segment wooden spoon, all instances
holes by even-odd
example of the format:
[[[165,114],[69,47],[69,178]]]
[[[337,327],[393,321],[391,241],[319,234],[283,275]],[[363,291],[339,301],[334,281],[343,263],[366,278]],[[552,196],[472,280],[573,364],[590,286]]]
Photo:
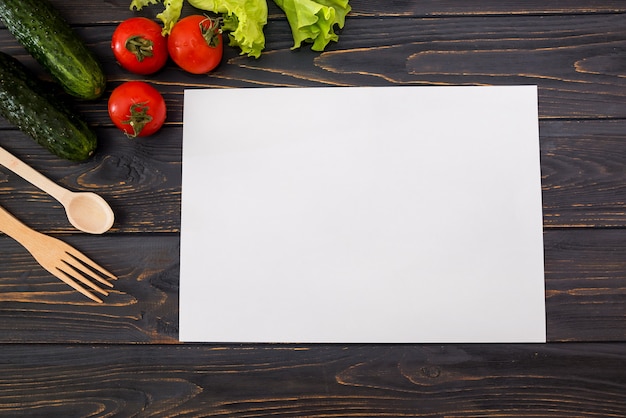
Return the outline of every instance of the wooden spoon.
[[[114,215],[112,210],[105,200],[100,196],[91,192],[74,192],[60,186],[50,180],[37,171],[8,152],[4,148],[0,147],[0,163],[32,184],[50,195],[58,201],[64,206],[68,219],[73,226],[79,230],[93,234],[101,234],[109,230],[113,224],[114,220]]]

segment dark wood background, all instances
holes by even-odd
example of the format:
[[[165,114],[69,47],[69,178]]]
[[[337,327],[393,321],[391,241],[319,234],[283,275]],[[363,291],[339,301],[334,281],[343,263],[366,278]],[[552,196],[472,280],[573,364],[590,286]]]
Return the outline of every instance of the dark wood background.
[[[18,244],[2,234],[0,238],[0,414],[4,416],[131,416],[222,416],[245,417],[269,416],[574,417],[626,417],[626,3],[620,0],[516,1],[488,0],[445,1],[351,0],[353,9],[338,42],[321,55],[304,48],[291,52],[292,39],[285,18],[270,0],[270,20],[266,28],[267,49],[259,60],[239,56],[236,50],[227,47],[222,65],[210,76],[191,76],[171,65],[154,76],[138,77],[124,71],[114,61],[109,45],[112,32],[121,20],[136,15],[154,17],[162,6],[152,6],[139,13],[129,11],[130,0],[84,1],[52,1],[103,62],[109,83],[107,93],[98,101],[78,104],[78,108],[99,133],[100,147],[93,159],[83,164],[68,163],[53,156],[0,119],[0,144],[59,183],[77,190],[96,190],[110,203],[117,215],[112,231],[102,236],[79,234],[68,224],[60,204],[8,171],[0,168],[0,204],[33,228],[61,237],[119,276],[115,291],[102,306],[90,302],[42,270]],[[538,84],[545,232],[547,344],[267,345],[178,344],[178,294],[181,175],[182,106],[183,88],[294,86],[370,86],[395,85],[477,85]],[[128,79],[143,79],[154,83],[164,94],[169,110],[167,126],[152,138],[129,140],[110,125],[105,105],[111,89]],[[9,33],[0,25],[0,48],[42,72]],[[280,116],[265,108],[268,123],[280,123]],[[241,123],[240,134],[254,133],[254,127]],[[302,125],[312,122],[303,108]],[[340,103],[327,116],[342,112]]]

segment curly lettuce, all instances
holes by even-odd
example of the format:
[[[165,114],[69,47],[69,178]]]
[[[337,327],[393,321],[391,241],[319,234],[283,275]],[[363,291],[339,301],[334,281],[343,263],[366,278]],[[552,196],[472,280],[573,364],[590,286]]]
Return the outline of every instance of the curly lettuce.
[[[335,26],[340,28],[344,28],[346,15],[350,12],[351,8],[348,3],[349,0],[273,0],[284,12],[290,25],[294,42],[292,49],[297,49],[304,43],[312,43],[311,49],[315,51],[323,51],[331,41],[338,42],[338,36],[334,30]]]
[[[252,57],[258,58],[265,47],[265,38],[263,29],[267,22],[268,12],[266,0],[188,0],[193,7],[222,15],[223,19],[222,29],[229,34],[229,45],[241,48],[241,54],[246,54]]]
[[[165,8],[163,12],[157,14],[157,18],[162,21],[163,25],[162,33],[164,36],[170,33],[171,30],[175,23],[179,20],[183,5],[183,0],[162,0]],[[158,4],[161,0],[132,0],[130,7],[131,10],[140,10],[145,6],[152,4]]]
[[[335,32],[335,27],[344,28],[346,15],[350,12],[349,0],[272,0],[284,11],[291,29],[294,42],[292,49],[297,49],[304,43],[312,43],[311,49],[315,51],[323,51],[329,43],[338,41],[338,36]],[[266,0],[188,0],[193,7],[220,15],[223,19],[222,30],[228,33],[229,45],[241,48],[241,55],[246,54],[251,57],[259,58],[265,46],[264,27],[267,23],[268,11]],[[156,16],[163,22],[163,35],[169,34],[175,23],[179,20],[184,0],[131,0],[130,10],[140,10],[147,5],[163,3],[165,9]]]

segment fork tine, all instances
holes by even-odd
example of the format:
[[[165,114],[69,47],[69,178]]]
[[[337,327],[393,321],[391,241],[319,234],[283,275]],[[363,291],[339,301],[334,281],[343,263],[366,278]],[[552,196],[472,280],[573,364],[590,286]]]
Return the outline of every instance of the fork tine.
[[[108,291],[103,289],[88,278],[96,277],[93,273],[89,272],[83,267],[70,264],[63,260],[67,267],[67,271],[61,268],[57,267],[57,269],[66,275],[66,276],[78,281],[95,291],[105,296],[106,296],[110,293]]]
[[[58,273],[57,277],[87,297],[99,303],[104,303],[101,299],[93,294],[90,290],[95,291],[105,296],[110,293],[97,285],[94,280],[113,289],[113,284],[98,274],[101,274],[110,279],[117,279],[114,275],[94,262],[79,251],[70,246],[65,246],[64,253],[67,257],[61,260],[68,268],[64,270],[57,265],[56,269]],[[83,288],[74,280],[77,280],[90,289]]]
[[[105,276],[110,280],[117,280],[117,277],[108,271],[97,264],[80,252],[76,250],[72,249],[72,251],[66,250],[66,254],[78,261],[100,273]],[[107,280],[92,272],[87,269],[82,265],[78,266],[75,264],[71,264],[66,261],[64,262],[69,265],[75,268],[80,268],[80,270],[86,273],[93,278],[103,284],[109,287],[113,288],[113,284]]]
[[[94,301],[98,303],[103,303],[102,299],[99,298],[89,291],[85,289],[75,282],[73,278],[63,271],[57,268],[56,271],[51,272],[62,281],[82,294]]]

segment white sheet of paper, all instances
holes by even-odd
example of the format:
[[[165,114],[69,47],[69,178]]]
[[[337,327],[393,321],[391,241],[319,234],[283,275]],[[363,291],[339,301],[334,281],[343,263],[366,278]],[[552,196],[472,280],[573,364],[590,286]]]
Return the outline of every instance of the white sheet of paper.
[[[184,113],[179,340],[190,342],[395,343],[498,342],[546,342],[540,164],[536,86],[477,87],[404,87],[205,89],[185,91]]]

